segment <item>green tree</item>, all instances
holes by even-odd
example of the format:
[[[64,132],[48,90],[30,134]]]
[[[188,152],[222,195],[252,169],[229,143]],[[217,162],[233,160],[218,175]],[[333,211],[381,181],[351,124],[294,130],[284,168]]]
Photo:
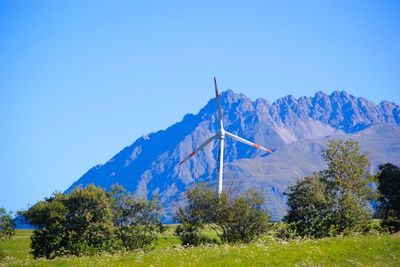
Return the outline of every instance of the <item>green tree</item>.
[[[327,164],[328,168],[302,180],[300,180],[288,190],[288,199],[289,211],[285,218],[287,222],[291,223],[297,233],[301,236],[320,237],[363,230],[371,218],[371,210],[369,207],[369,201],[373,199],[375,195],[370,185],[375,181],[374,177],[369,174],[367,170],[370,164],[366,154],[361,153],[357,142],[350,140],[332,140],[328,142],[327,147],[323,152],[323,156]]]
[[[331,216],[332,218],[331,200],[327,194],[326,185],[322,180],[319,173],[315,173],[312,175],[304,178],[288,189],[289,190],[285,193],[288,197],[288,205],[290,209],[288,213],[283,220],[290,224],[290,227],[294,227],[297,234],[303,237],[308,237],[321,238],[329,235],[329,231],[332,223]]]
[[[328,193],[333,201],[334,216],[332,217],[335,221],[336,229],[338,233],[355,231],[367,223],[371,217],[371,210],[368,209],[369,205],[369,201],[375,197],[371,185],[376,180],[368,171],[370,164],[366,153],[361,153],[358,143],[352,140],[330,140],[326,148],[323,152],[323,156],[328,166],[326,170],[322,172],[322,176],[326,183],[328,189]]]
[[[15,233],[15,224],[12,219],[11,212],[7,212],[4,208],[0,208],[0,240],[8,239],[12,237]]]
[[[103,251],[108,250],[112,244],[113,240],[113,232],[114,230],[112,218],[112,212],[109,200],[105,191],[99,187],[92,185],[90,185],[85,188],[77,187],[70,193],[66,199],[65,204],[67,211],[66,229],[68,233],[68,250],[72,255],[89,254],[94,254]]]
[[[60,193],[54,193],[53,196],[37,203],[25,212],[24,216],[32,226],[36,227],[31,237],[31,246],[32,250],[31,252],[35,258],[41,257],[52,258],[63,255],[64,253],[67,254],[68,234],[66,229],[67,209],[65,205],[66,197]]]
[[[400,168],[390,163],[387,163],[378,167],[380,171],[377,175],[379,196],[378,201],[379,204],[378,209],[378,214],[382,221],[382,227],[386,230],[390,232],[396,232],[400,231]]]
[[[36,227],[31,237],[32,241],[31,246],[34,257],[43,257],[52,258],[64,255],[71,255],[92,254],[110,249],[113,241],[113,227],[112,214],[110,204],[106,194],[101,188],[91,185],[86,188],[76,188],[69,194],[55,193],[52,197],[39,202],[26,211],[24,215],[31,225]]]
[[[210,190],[205,183],[200,183],[193,188],[186,191],[185,196],[188,204],[184,207],[178,207],[176,220],[180,223],[177,227],[175,233],[181,240],[182,245],[198,246],[198,245],[211,242],[211,239],[206,236],[203,232],[203,230],[206,224],[215,223],[218,210],[219,201],[218,196],[214,190]],[[227,196],[223,195],[224,199]]]
[[[222,230],[222,234],[220,234],[221,239],[230,243],[248,243],[266,232],[269,225],[270,217],[265,208],[265,199],[261,193],[261,192],[251,189],[233,199],[229,200],[225,197],[219,202],[220,206],[217,218],[216,223]]]
[[[265,200],[259,192],[253,190],[249,190],[235,197],[230,198],[225,191],[219,198],[215,191],[211,189],[204,184],[201,184],[185,192],[188,203],[185,208],[180,208],[177,213],[177,218],[180,223],[175,232],[179,237],[184,245],[198,245],[202,243],[213,242],[202,231],[206,225],[214,230],[220,238],[222,242],[235,243],[246,243],[250,242],[262,234],[266,232],[270,218],[265,209]]]
[[[132,194],[128,192],[121,186],[115,184],[109,194],[109,196],[113,213],[113,221],[116,228],[116,236],[122,243],[123,247],[127,250],[132,250],[140,248],[144,248],[154,244],[161,229],[160,214],[161,207],[157,196],[155,196],[149,201],[146,199],[136,199]]]

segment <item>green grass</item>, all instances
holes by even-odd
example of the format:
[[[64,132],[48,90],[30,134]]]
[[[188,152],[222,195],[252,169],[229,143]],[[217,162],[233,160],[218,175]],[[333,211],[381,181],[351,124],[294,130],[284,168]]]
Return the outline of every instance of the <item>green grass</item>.
[[[0,250],[6,257],[0,260],[0,266],[138,266],[400,266],[400,235],[375,235],[340,237],[317,240],[298,240],[287,242],[279,242],[268,236],[249,245],[230,246],[226,245],[191,248],[182,248],[179,244],[179,240],[173,236],[173,227],[170,227],[159,239],[157,246],[151,252],[134,252],[111,255],[107,254],[90,257],[74,257],[58,258],[54,260],[34,260],[29,253],[30,235],[32,231],[18,231],[13,239],[5,241],[0,241]]]

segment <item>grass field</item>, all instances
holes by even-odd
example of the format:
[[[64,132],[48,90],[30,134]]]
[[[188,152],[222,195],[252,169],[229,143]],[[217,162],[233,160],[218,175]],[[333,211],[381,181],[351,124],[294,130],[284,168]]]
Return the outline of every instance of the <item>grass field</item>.
[[[13,239],[5,241],[0,241],[0,266],[400,266],[400,235],[373,235],[329,238],[318,240],[308,240],[284,242],[280,242],[268,236],[249,245],[230,246],[226,245],[191,248],[182,248],[179,244],[179,240],[171,234],[173,229],[169,229],[164,235],[160,237],[157,246],[152,250],[148,252],[141,251],[111,255],[107,254],[90,257],[73,257],[59,258],[52,260],[34,260],[29,253],[30,235],[32,231],[24,230],[19,230]]]

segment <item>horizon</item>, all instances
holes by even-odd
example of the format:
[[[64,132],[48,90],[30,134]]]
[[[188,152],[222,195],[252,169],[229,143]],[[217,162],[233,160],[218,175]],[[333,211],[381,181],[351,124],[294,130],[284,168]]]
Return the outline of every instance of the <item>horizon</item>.
[[[271,102],[288,95],[312,97],[318,90],[330,95],[334,90],[345,91],[352,95],[365,98],[377,104],[385,100],[400,105],[400,50],[400,5],[396,0],[382,3],[367,2],[327,1],[323,3],[305,2],[285,2],[279,3],[260,1],[245,4],[228,2],[181,3],[177,2],[133,3],[125,0],[117,3],[90,1],[44,1],[39,4],[29,1],[1,1],[0,6],[0,31],[3,41],[0,45],[0,104],[1,133],[0,146],[3,152],[0,159],[1,178],[0,207],[15,211],[51,195],[55,190],[64,191],[93,166],[107,161],[116,153],[141,136],[166,128],[179,121],[187,114],[196,114],[213,96],[212,76],[216,76],[221,92],[230,88],[254,100],[261,97]]]

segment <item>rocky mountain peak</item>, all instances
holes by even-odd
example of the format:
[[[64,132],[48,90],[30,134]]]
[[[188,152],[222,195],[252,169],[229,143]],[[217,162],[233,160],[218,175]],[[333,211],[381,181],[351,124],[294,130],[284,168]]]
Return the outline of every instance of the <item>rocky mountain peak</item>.
[[[253,101],[243,94],[236,93],[229,89],[220,94],[225,129],[273,150],[271,155],[227,138],[226,142],[225,157],[227,166],[226,179],[244,179],[247,187],[252,185],[266,190],[269,194],[267,198],[271,204],[271,212],[280,219],[285,209],[282,192],[296,180],[303,177],[322,167],[323,163],[320,157],[320,149],[329,136],[358,138],[367,144],[371,141],[361,139],[369,135],[379,147],[373,151],[384,151],[388,152],[375,155],[373,159],[388,160],[393,162],[400,161],[396,147],[400,147],[400,107],[392,102],[384,101],[378,105],[368,99],[353,96],[344,91],[335,91],[330,95],[320,91],[312,97],[301,97],[297,99],[291,95],[279,99],[271,104],[265,98],[259,98]],[[215,99],[211,98],[198,114],[188,114],[179,122],[166,129],[142,137],[118,153],[103,165],[98,165],[87,172],[68,189],[81,185],[93,183],[108,189],[114,184],[118,183],[140,196],[149,196],[158,193],[165,209],[165,218],[169,218],[173,213],[172,207],[176,200],[181,198],[186,188],[196,181],[208,181],[215,182],[218,150],[218,142],[213,142],[181,167],[177,166],[181,159],[218,131],[218,123]]]

